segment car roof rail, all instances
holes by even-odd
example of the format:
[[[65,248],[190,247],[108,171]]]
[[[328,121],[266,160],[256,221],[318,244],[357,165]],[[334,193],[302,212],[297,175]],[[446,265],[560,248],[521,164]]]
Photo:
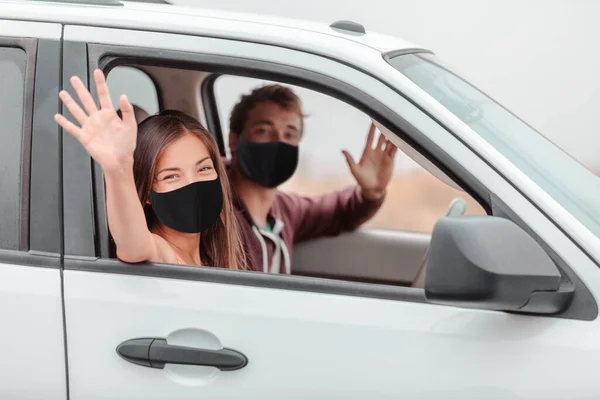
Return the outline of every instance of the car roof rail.
[[[357,35],[363,35],[367,33],[363,25],[353,21],[344,20],[340,20],[330,24],[330,28],[341,33]]]
[[[173,5],[174,3],[170,1],[166,0],[123,0],[121,1],[128,2],[143,3],[162,4],[166,4]]]
[[[92,5],[115,6],[123,6],[123,2],[119,0],[34,0],[32,1],[51,3],[64,3],[71,4]],[[163,4],[167,4],[172,5],[173,3],[167,0],[123,0],[129,2],[144,3]]]
[[[32,0],[36,2],[47,3],[60,3],[71,4],[92,5],[101,5],[120,6],[124,5],[118,0]]]

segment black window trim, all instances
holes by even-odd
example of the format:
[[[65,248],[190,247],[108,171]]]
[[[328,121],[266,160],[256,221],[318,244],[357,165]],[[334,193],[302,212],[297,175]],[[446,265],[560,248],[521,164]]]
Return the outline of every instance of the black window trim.
[[[215,92],[215,86],[216,82],[221,75],[218,73],[214,73],[203,80],[200,90],[200,95],[202,100],[202,104],[206,118],[207,128],[211,133],[217,142],[221,156],[226,157],[226,146],[221,126],[220,117],[218,110]]]
[[[30,195],[29,186],[31,151],[33,116],[33,109],[35,73],[35,66],[37,47],[37,39],[0,37],[0,48],[17,48],[23,50],[26,55],[26,62],[24,82],[24,91],[23,96],[24,100],[23,109],[22,135],[21,156],[21,191],[20,195],[21,203],[21,207],[19,213],[19,224],[18,251],[29,251],[29,201]]]
[[[57,184],[60,174],[58,168],[59,157],[58,148],[58,135],[48,137],[48,129],[42,128],[53,123],[53,114],[57,111],[52,106],[52,100],[48,100],[48,92],[40,93],[39,90],[51,90],[52,85],[58,86],[58,80],[52,78],[52,69],[57,77],[60,66],[56,63],[56,59],[48,55],[56,51],[60,44],[59,40],[28,38],[0,37],[0,47],[21,48],[26,54],[21,159],[21,206],[19,220],[19,245],[17,250],[0,249],[0,262],[15,265],[54,268],[61,268],[61,223],[59,212],[60,190]],[[37,185],[41,181],[54,182],[54,187]],[[36,228],[44,226],[52,230],[54,234],[46,235],[46,231]],[[46,207],[36,208],[37,201],[45,201]],[[45,85],[34,84],[41,81],[45,82]],[[54,170],[47,168],[53,165],[57,166]],[[57,96],[52,95],[57,105]]]
[[[61,40],[39,39],[38,44],[36,66],[34,104],[34,115],[32,133],[30,186],[31,184],[30,211],[30,251],[59,255],[62,254],[62,186],[60,169],[61,147],[60,127],[54,121],[54,116],[59,110],[59,100],[58,95],[61,78],[60,74],[61,66]]]
[[[176,68],[188,68],[217,73],[274,80],[309,88],[339,99],[359,109],[379,121],[401,137],[404,141],[431,161],[473,197],[491,214],[491,193],[462,166],[446,155],[444,151],[410,124],[384,105],[347,84],[325,75],[293,67],[256,60],[241,59],[227,56],[200,54],[188,52],[163,50],[159,53],[149,49],[126,46],[117,46],[97,44],[88,44],[88,72],[98,67],[107,72],[116,65],[135,63],[141,65],[147,62],[151,65],[164,64]],[[193,268],[159,264],[131,265],[105,258],[109,251],[100,249],[99,256],[89,254],[84,257],[65,255],[65,269],[160,277],[297,290],[324,293],[331,293],[372,298],[382,298],[405,301],[426,302],[423,290],[393,286],[294,276],[280,276],[250,272],[225,270],[214,268]],[[104,227],[95,232],[101,237],[108,237],[105,209],[104,188],[100,167],[94,164],[94,211]],[[552,317],[590,320],[594,318],[587,313],[583,316],[579,314],[570,316],[556,315]],[[432,118],[442,129],[448,129]]]

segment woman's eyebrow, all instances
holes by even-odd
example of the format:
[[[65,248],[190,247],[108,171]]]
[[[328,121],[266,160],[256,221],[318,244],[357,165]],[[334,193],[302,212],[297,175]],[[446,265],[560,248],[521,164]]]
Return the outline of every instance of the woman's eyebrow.
[[[169,168],[165,168],[157,172],[157,176],[158,175],[163,172],[175,172],[180,171],[180,168],[175,167],[171,167]]]
[[[210,159],[210,156],[207,156],[203,158],[196,163],[196,165],[198,165],[202,163],[208,159]]]

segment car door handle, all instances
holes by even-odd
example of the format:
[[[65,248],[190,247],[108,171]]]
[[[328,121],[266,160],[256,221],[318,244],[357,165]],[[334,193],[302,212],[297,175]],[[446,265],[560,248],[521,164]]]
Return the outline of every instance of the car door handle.
[[[213,350],[181,346],[173,345],[168,344],[166,340],[161,338],[139,338],[127,340],[118,345],[116,351],[124,360],[143,366],[162,369],[167,363],[172,364],[178,364],[216,367],[222,371],[231,371],[240,369],[244,367],[248,364],[248,360],[245,355],[235,350],[225,348],[218,350]]]

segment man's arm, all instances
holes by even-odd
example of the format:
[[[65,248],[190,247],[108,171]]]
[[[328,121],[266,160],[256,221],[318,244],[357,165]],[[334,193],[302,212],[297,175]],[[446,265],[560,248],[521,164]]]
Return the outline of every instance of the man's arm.
[[[371,124],[364,150],[358,163],[354,161],[352,157],[347,151],[343,151],[352,174],[356,180],[357,186],[315,197],[305,197],[294,195],[286,195],[292,207],[287,211],[295,216],[294,220],[296,229],[296,241],[306,240],[324,235],[335,235],[345,231],[354,230],[375,215],[381,206],[385,195],[387,186],[393,174],[394,160],[398,148],[381,134],[375,142],[376,125]]]
[[[296,242],[307,240],[321,236],[331,236],[356,229],[375,215],[383,203],[383,196],[376,200],[368,200],[362,195],[360,187],[352,186],[344,189],[318,196],[309,197],[286,193],[280,193],[285,207],[292,216],[291,220],[294,225],[295,237]]]

